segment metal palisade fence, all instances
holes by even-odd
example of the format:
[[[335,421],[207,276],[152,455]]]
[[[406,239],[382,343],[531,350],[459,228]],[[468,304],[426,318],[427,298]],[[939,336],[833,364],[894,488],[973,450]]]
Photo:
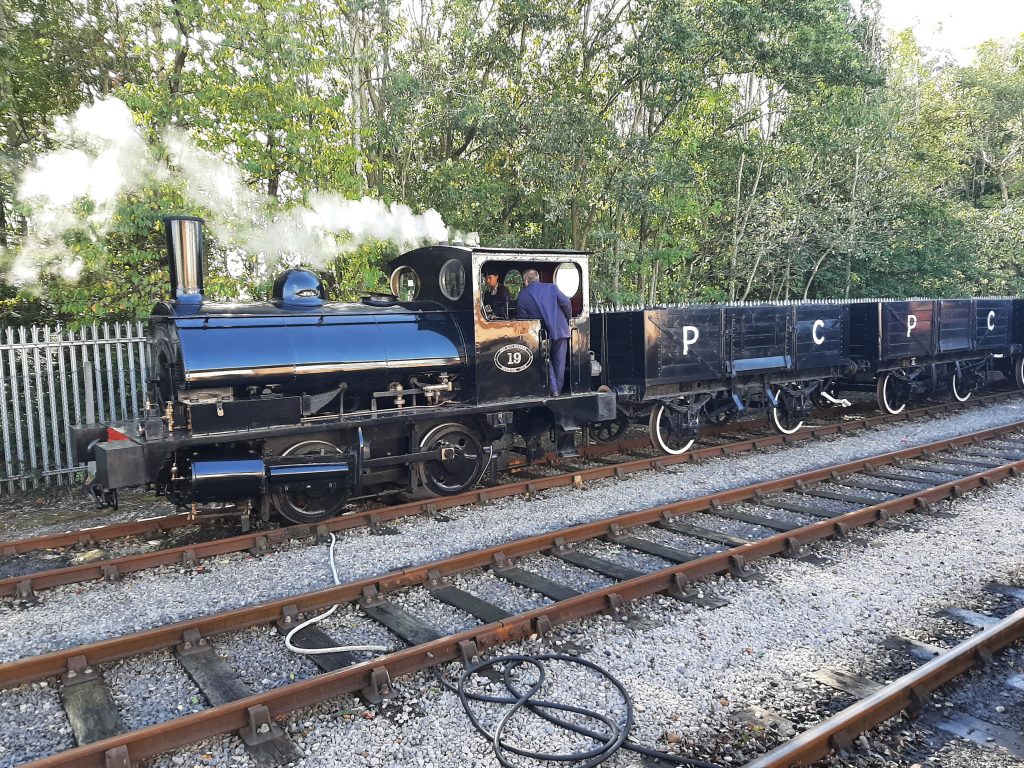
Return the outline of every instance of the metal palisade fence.
[[[32,486],[69,484],[82,469],[73,459],[71,426],[94,421],[113,421],[140,416],[145,398],[148,361],[143,322],[137,321],[105,323],[73,331],[57,327],[0,327],[0,491],[24,490]]]

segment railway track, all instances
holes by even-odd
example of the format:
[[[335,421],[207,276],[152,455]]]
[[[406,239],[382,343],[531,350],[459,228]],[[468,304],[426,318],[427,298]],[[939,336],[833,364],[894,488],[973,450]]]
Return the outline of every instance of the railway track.
[[[62,700],[82,745],[40,760],[35,766],[120,766],[218,734],[239,732],[252,750],[284,760],[294,756],[294,746],[273,722],[277,716],[348,693],[360,693],[372,702],[387,698],[397,677],[455,661],[468,661],[502,644],[550,634],[556,625],[606,612],[629,621],[631,601],[661,592],[683,601],[706,602],[692,587],[698,580],[717,574],[751,577],[750,563],[773,555],[806,556],[805,546],[831,537],[844,537],[859,526],[883,524],[899,513],[947,516],[935,504],[1020,473],[1024,468],[1024,421],[942,441],[624,514],[308,593],[19,660],[0,665],[0,688],[61,676]],[[213,654],[210,639],[257,626],[296,627],[302,616],[316,613],[342,603],[401,640],[406,647],[374,658],[341,652],[312,657],[323,674],[251,695],[236,674]],[[209,709],[142,729],[120,734],[116,717],[97,723],[95,713],[117,712],[98,667],[112,661],[170,649],[209,701]],[[543,596],[547,602],[515,614],[452,583],[457,578],[462,583],[484,574]],[[418,590],[472,618],[472,627],[446,635],[402,607],[394,598]],[[602,586],[579,591],[545,575],[539,561],[564,562],[603,578]],[[333,647],[346,640],[310,627],[296,634],[295,641],[307,647]],[[647,572],[626,566],[613,555],[619,550],[653,557],[662,564]],[[722,531],[725,521],[739,521],[747,525],[745,537]]]
[[[327,541],[330,534],[360,528],[382,529],[387,523],[407,517],[524,494],[534,495],[546,490],[642,472],[663,470],[676,465],[867,429],[879,425],[941,415],[1018,398],[1018,390],[983,395],[965,404],[944,402],[895,415],[875,415],[853,420],[838,420],[789,435],[775,434],[752,436],[697,448],[680,456],[651,455],[623,461],[606,458],[651,447],[643,437],[624,440],[611,444],[589,446],[585,457],[593,466],[572,467],[568,472],[524,478],[455,495],[405,503],[346,514],[315,525],[297,525],[254,532],[63,567],[26,572],[0,579],[0,596],[31,602],[41,590],[102,579],[110,582],[128,574],[164,566],[194,567],[207,558],[248,551],[258,556],[295,540]],[[175,528],[193,524],[183,514],[68,533],[0,542],[0,554],[13,557],[41,549],[79,545],[93,546],[102,541],[124,536],[156,536]],[[731,428],[749,429],[749,422],[709,430],[708,436],[729,434]]]
[[[1024,608],[1023,607],[928,662],[871,693],[853,705],[826,719],[768,752],[746,763],[744,768],[789,768],[793,766],[808,766],[836,751],[850,752],[854,740],[861,734],[902,712],[921,713],[927,708],[931,693],[977,666],[991,662],[995,654],[1024,638]]]

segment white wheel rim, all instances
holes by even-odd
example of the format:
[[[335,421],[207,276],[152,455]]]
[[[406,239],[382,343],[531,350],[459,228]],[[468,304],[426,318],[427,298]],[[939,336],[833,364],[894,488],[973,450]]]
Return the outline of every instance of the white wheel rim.
[[[901,413],[906,408],[906,403],[903,403],[898,409],[894,409],[890,403],[888,394],[889,384],[894,378],[890,375],[886,375],[883,381],[882,391],[883,407],[889,414],[894,415]]]
[[[786,428],[783,424],[781,418],[781,413],[778,407],[771,408],[772,420],[776,430],[783,434],[793,434],[800,430],[803,426],[803,420],[799,421],[795,427],[791,428]],[[777,402],[780,396],[781,390],[774,390],[773,392]]]
[[[1024,355],[1018,359],[1017,368],[1017,384],[1019,388],[1024,388]]]
[[[664,405],[659,404],[656,408],[656,413],[654,416],[655,427],[653,431],[655,440],[659,449],[670,455],[679,455],[684,453],[690,449],[695,441],[693,438],[684,446],[678,449],[673,449],[668,447],[662,435],[661,422],[663,416],[667,409]]]
[[[960,378],[960,374],[954,374],[952,378],[952,393],[955,399],[959,402],[966,402],[970,397],[972,392],[968,391],[966,395],[961,395],[957,387],[957,383]]]

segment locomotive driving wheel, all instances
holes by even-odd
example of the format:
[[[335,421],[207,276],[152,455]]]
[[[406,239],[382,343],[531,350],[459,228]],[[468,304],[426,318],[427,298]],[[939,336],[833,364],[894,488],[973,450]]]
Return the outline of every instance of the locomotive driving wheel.
[[[332,482],[305,483],[295,482],[273,491],[270,497],[272,506],[278,514],[288,520],[299,524],[314,523],[336,516],[342,510],[349,496],[349,491]],[[281,454],[283,457],[328,456],[341,454],[341,450],[331,443],[319,440],[309,440],[292,445]]]
[[[440,451],[439,458],[420,462],[417,467],[422,484],[431,492],[437,495],[454,495],[465,491],[475,486],[486,468],[487,459],[480,440],[475,431],[459,423],[449,423],[436,426],[426,434],[421,441],[419,450],[423,452]]]
[[[689,424],[685,414],[685,404],[679,406],[684,409],[684,413],[678,413],[663,402],[659,402],[653,409],[650,416],[649,428],[652,444],[657,448],[670,455],[679,455],[684,453],[692,447],[695,441],[694,428]]]

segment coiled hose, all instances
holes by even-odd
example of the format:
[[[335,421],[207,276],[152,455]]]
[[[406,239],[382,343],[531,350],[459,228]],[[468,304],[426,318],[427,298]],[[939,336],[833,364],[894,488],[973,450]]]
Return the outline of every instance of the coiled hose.
[[[464,710],[475,729],[488,740],[499,763],[506,768],[519,768],[508,755],[541,762],[572,763],[574,768],[592,768],[605,762],[621,749],[627,749],[668,763],[696,768],[721,768],[714,764],[648,748],[627,740],[634,721],[633,703],[623,684],[605,669],[585,659],[559,654],[507,655],[481,661],[465,666],[454,685],[444,678],[437,668],[433,670],[436,678],[445,689],[458,695]],[[545,663],[552,661],[584,667],[597,673],[617,689],[625,705],[625,716],[620,724],[617,719],[597,711],[564,703],[534,699],[549,677]],[[517,747],[506,738],[506,731],[511,721],[524,710],[564,730],[581,735],[596,742],[593,747],[562,753],[546,753]],[[506,695],[493,695],[468,690],[468,684],[473,675],[495,672],[507,691]],[[472,708],[471,702],[509,706],[492,733],[488,731]],[[533,667],[537,679],[523,689],[512,674],[524,667]],[[560,717],[557,712],[571,713],[593,721],[598,729],[588,728]]]

